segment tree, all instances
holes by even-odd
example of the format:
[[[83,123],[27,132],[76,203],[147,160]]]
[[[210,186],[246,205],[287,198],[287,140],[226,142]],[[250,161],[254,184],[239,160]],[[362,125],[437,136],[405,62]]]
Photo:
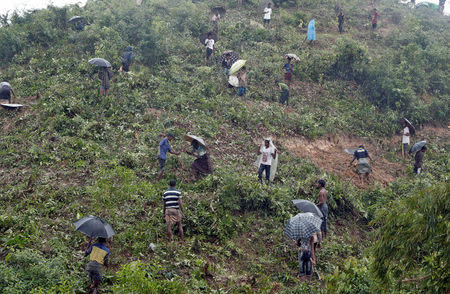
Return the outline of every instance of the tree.
[[[443,184],[427,188],[416,194],[394,202],[377,215],[374,223],[380,226],[375,234],[375,243],[373,247],[374,262],[371,267],[382,288],[388,289],[393,282],[403,287],[413,287],[424,292],[435,293],[449,293],[450,287],[448,280],[450,276],[449,262],[450,258],[449,230],[450,226],[450,184]]]

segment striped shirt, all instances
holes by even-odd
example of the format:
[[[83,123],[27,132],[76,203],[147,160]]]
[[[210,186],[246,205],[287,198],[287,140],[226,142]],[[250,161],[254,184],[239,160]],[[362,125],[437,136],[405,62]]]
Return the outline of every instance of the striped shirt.
[[[181,192],[173,188],[169,188],[168,190],[164,192],[163,198],[164,202],[166,208],[177,209],[179,209],[179,204],[178,200],[182,198],[181,193]]]

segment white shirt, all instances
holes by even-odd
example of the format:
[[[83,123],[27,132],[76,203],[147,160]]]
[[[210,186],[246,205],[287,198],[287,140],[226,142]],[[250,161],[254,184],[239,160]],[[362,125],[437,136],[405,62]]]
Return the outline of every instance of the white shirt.
[[[214,45],[214,39],[206,39],[205,42],[206,47],[211,49],[212,51],[214,48],[213,49]]]
[[[409,127],[405,127],[403,130],[403,134],[402,141],[403,144],[410,144],[410,136],[406,136],[405,134],[409,134],[410,130],[409,132]]]
[[[267,7],[266,7],[263,12],[265,13],[264,15],[264,19],[266,19],[270,20],[271,18],[272,9]]]
[[[276,150],[272,147],[266,148],[264,145],[260,150],[262,156],[261,159],[261,164],[267,165],[271,165],[271,164],[273,157],[272,155],[275,151]]]

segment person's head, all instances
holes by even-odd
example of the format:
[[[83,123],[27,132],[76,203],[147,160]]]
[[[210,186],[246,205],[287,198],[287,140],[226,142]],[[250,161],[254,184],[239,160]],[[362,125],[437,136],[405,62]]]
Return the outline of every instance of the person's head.
[[[424,145],[421,149],[422,152],[425,152],[427,149],[426,145],[425,147]]]
[[[208,39],[210,39],[214,36],[213,35],[210,31],[207,35]]]
[[[267,6],[269,8],[271,8],[271,3],[268,3]]]
[[[319,188],[324,188],[326,184],[325,180],[321,179],[317,182]]]
[[[169,182],[170,187],[175,187],[176,185],[176,180],[175,179],[171,179]]]
[[[270,140],[266,139],[265,138],[264,143],[266,148],[269,148],[270,144]]]
[[[106,238],[100,237],[98,237],[97,241],[100,243],[105,243],[106,242]]]
[[[407,125],[406,121],[402,121],[402,125],[403,127],[407,127]]]
[[[167,135],[167,139],[170,140],[174,140],[175,138],[175,136],[173,134],[169,133]]]
[[[241,69],[241,71],[245,72],[246,70],[246,66],[243,66]]]
[[[278,85],[279,85],[279,80],[275,80],[275,84]]]
[[[361,145],[358,147],[364,149],[364,147],[365,146]]]
[[[196,140],[192,140],[191,144],[193,147],[194,148],[198,148],[199,144],[200,143]]]
[[[287,57],[288,64],[289,63],[292,61],[292,57]]]
[[[377,9],[375,7],[373,11],[376,12],[377,12]]]

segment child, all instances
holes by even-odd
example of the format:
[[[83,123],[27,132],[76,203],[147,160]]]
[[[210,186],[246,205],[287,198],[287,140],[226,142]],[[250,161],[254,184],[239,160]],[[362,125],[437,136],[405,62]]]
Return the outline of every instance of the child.
[[[312,273],[312,263],[316,264],[315,263],[315,259],[313,241],[313,236],[309,237],[311,238],[305,239],[297,239],[297,246],[299,246],[299,253],[298,258],[300,273],[300,279],[303,283],[306,279],[310,280]]]
[[[87,266],[87,270],[91,281],[90,289],[90,293],[96,294],[98,290],[97,288],[101,282],[102,278],[102,270],[103,266],[108,266],[108,258],[110,251],[105,245],[106,239],[99,236],[98,242],[94,244],[89,246],[85,252],[85,256],[89,256],[90,261]]]
[[[284,76],[285,82],[288,86],[289,87],[292,80],[293,68],[293,64],[291,63],[292,59],[293,58],[289,57],[287,58],[287,62],[288,63],[284,64],[283,69],[285,69],[285,73]]]
[[[237,77],[238,77],[239,84],[238,89],[238,96],[244,96],[246,93],[247,83],[246,68],[247,67],[243,66]]]
[[[215,41],[214,41],[212,33],[210,33],[212,32],[208,33],[206,40],[205,38],[206,54],[206,62],[208,63],[210,60],[213,54],[214,46]]]

